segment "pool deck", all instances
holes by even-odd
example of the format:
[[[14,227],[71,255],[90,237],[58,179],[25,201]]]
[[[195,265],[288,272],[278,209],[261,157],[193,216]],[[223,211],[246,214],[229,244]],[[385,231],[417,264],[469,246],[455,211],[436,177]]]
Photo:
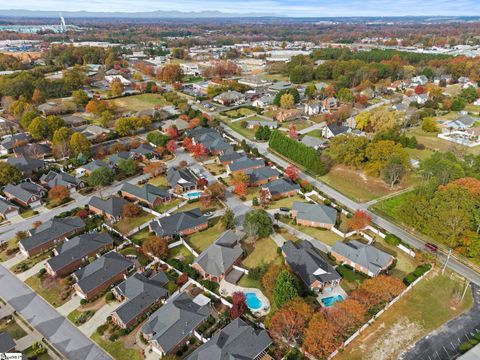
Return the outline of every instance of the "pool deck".
[[[244,294],[250,292],[255,293],[258,298],[259,298],[263,305],[261,309],[257,310],[251,310],[254,315],[259,316],[264,316],[269,313],[270,309],[270,303],[268,299],[262,292],[262,291],[256,288],[247,288],[236,285],[230,283],[223,279],[220,283],[219,291],[222,296],[232,296],[236,292],[243,292]]]
[[[318,294],[317,299],[317,300],[322,307],[326,307],[327,306],[323,304],[322,299],[337,296],[341,296],[344,300],[348,297],[347,293],[340,287],[342,286],[336,286],[330,291],[327,290],[323,292]]]

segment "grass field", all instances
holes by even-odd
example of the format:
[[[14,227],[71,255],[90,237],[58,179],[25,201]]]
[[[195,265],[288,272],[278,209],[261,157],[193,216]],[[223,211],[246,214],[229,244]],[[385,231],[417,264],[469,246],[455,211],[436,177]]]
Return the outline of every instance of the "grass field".
[[[250,268],[256,267],[262,263],[268,264],[280,258],[280,256],[277,252],[277,246],[274,241],[270,238],[263,238],[256,241],[254,245],[254,249],[242,262],[245,267]]]
[[[236,121],[238,122],[234,122],[228,123],[228,126],[238,133],[251,140],[255,140],[255,130],[246,128],[243,128],[241,125],[241,121]]]
[[[168,184],[167,179],[165,175],[160,175],[162,176],[159,176],[149,179],[148,182],[150,184],[161,187],[168,187]]]
[[[292,197],[288,197],[281,199],[277,200],[271,203],[266,207],[269,209],[277,209],[281,207],[286,207],[290,209],[292,208],[294,202],[307,202],[306,200],[298,195],[296,195]]]
[[[132,218],[126,218],[121,220],[112,226],[116,229],[123,234],[127,234],[134,229],[140,226],[155,217],[151,214],[144,211],[143,211],[142,212],[139,216]]]
[[[174,248],[170,249],[169,248],[169,252],[167,260],[175,258],[182,257],[184,258],[184,262],[190,264],[192,263],[194,259],[194,255],[183,245],[181,245]]]
[[[201,205],[200,201],[193,202],[189,203],[187,203],[183,206],[179,208],[172,212],[175,213],[182,212],[191,210],[196,208],[200,208],[204,212],[210,211],[214,211],[222,208],[222,205],[217,200],[213,200],[215,201],[212,201],[208,208],[209,209],[203,209]]]
[[[340,236],[329,230],[311,227],[301,226],[293,224],[293,220],[281,216],[280,220],[285,223],[298,230],[316,239],[325,244],[332,246],[337,242],[344,240]]]
[[[27,334],[14,319],[9,323],[7,325],[7,317],[0,322],[0,333],[5,332],[6,332],[14,339],[19,339],[27,335]]]
[[[116,108],[117,112],[128,112],[132,111],[136,112],[144,110],[153,109],[155,105],[161,106],[165,106],[170,104],[164,99],[162,95],[158,94],[140,94],[142,95],[137,95],[118,98],[109,101],[113,103]]]
[[[409,198],[411,192],[406,192],[396,196],[380,201],[374,205],[373,205],[372,209],[375,211],[376,210],[382,214],[386,215],[394,220],[398,222],[402,222],[400,218],[399,211],[404,202]]]
[[[403,179],[401,184],[392,190],[390,188],[381,178],[376,178],[365,175],[363,172],[348,168],[344,166],[339,165],[334,167],[333,167],[329,173],[319,178],[323,182],[332,187],[352,199],[358,202],[366,202],[385,196],[414,185],[417,181],[417,177],[413,174],[409,174]]]
[[[134,349],[129,349],[125,347],[121,339],[114,342],[105,339],[99,334],[96,333],[91,336],[91,339],[99,345],[115,359],[118,360],[142,360],[143,358],[140,350]]]
[[[156,207],[155,210],[156,211],[162,213],[174,208],[183,202],[184,200],[180,198],[177,198],[173,200],[162,204]]]
[[[296,129],[297,131],[302,130],[311,126],[312,126],[312,123],[310,121],[306,120],[294,120],[296,121],[286,122],[282,123],[281,127],[286,128],[290,128],[291,124],[295,124],[296,125]]]
[[[41,296],[54,307],[58,307],[62,305],[68,301],[68,295],[64,300],[62,297],[71,290],[63,279],[55,279],[47,275],[40,278],[36,274],[26,280],[25,283],[33,289],[37,294]]]
[[[458,315],[472,306],[473,301],[470,291],[459,305],[456,301],[462,293],[464,282],[456,278],[452,278],[450,274],[440,275],[432,272],[400,300],[379,317],[376,322],[358,337],[342,352],[335,358],[341,360],[381,360],[396,359],[409,346],[450,319]]]
[[[225,112],[225,115],[231,118],[239,118],[251,115],[256,114],[256,112],[248,108],[237,108],[239,109],[235,109]]]
[[[148,228],[148,227],[144,229],[143,229],[140,231],[131,236],[130,238],[133,242],[134,243],[140,245],[148,238],[151,236],[152,236]]]
[[[437,133],[427,133],[423,131],[419,128],[409,129],[407,134],[411,136],[415,136],[419,144],[423,144],[427,148],[431,150],[445,152],[450,151],[454,149],[460,149],[466,153],[477,155],[480,154],[480,148],[479,146],[471,148],[442,139],[437,137]]]
[[[209,228],[205,230],[189,236],[187,238],[188,243],[199,253],[206,249],[225,231],[220,221]]]
[[[342,276],[341,287],[348,293],[356,288],[368,277],[354,271],[342,265],[339,265],[336,269],[338,273]]]
[[[306,135],[308,135],[314,137],[323,139],[322,132],[322,130],[318,129],[317,130],[313,130],[307,133]]]

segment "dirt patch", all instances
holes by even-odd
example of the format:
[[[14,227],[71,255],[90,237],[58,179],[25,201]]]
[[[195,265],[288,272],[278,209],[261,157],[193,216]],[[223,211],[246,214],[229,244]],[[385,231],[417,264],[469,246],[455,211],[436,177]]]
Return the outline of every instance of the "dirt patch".
[[[366,360],[387,360],[395,358],[422,333],[422,326],[412,322],[405,317],[398,321],[385,332],[384,325],[380,325],[377,331],[369,335],[369,337],[373,335],[379,335],[378,332],[382,332],[382,334],[379,338],[373,345],[373,350],[368,355],[364,354]],[[363,345],[359,347],[364,351],[364,347]]]

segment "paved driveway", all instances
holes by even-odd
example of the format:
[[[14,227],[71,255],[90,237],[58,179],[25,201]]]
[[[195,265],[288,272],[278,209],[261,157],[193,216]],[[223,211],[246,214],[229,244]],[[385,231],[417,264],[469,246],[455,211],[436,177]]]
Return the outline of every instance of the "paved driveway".
[[[108,360],[112,358],[88,338],[84,335],[64,318],[53,308],[0,264],[0,296],[6,301],[59,350],[68,360]]]
[[[402,355],[399,359],[406,360],[445,360],[456,359],[460,354],[457,347],[462,343],[470,339],[476,332],[480,331],[480,290],[479,286],[472,284],[471,287],[474,298],[474,305],[470,311],[451,320],[435,331],[416,343],[412,349]]]

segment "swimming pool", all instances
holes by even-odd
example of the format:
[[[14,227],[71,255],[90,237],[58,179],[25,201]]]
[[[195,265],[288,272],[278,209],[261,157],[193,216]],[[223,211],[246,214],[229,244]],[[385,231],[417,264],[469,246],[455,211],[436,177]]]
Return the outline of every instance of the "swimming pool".
[[[337,295],[333,296],[324,298],[321,300],[324,305],[324,306],[329,307],[336,303],[337,302],[342,301],[345,299],[340,295]]]
[[[247,306],[252,310],[257,310],[261,308],[262,306],[262,301],[258,298],[256,293],[252,292],[247,292],[249,293],[245,293],[246,301]]]
[[[196,199],[200,197],[202,193],[203,192],[197,191],[195,192],[191,192],[184,195],[190,200],[191,199]]]

